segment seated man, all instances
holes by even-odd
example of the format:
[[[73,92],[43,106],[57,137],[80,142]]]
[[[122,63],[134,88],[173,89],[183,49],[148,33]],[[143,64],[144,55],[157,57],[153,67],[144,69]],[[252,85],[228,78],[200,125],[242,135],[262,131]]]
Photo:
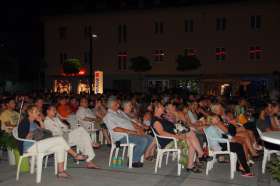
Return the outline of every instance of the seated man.
[[[127,143],[126,137],[119,133],[127,133],[129,138],[129,142],[134,143],[135,147],[133,153],[132,166],[135,167],[142,167],[143,165],[144,164],[140,162],[142,156],[152,141],[151,140],[147,135],[145,135],[144,131],[139,128],[135,127],[132,123],[131,120],[129,120],[125,117],[119,111],[119,102],[115,97],[111,97],[108,101],[108,111],[103,120],[106,124],[111,135],[113,142]]]
[[[89,102],[88,104],[88,100],[86,97],[82,97],[80,100],[80,105],[77,112],[76,113],[76,118],[78,122],[79,125],[88,131],[92,130],[93,129],[100,129],[100,123],[96,122],[97,120],[95,115],[93,111],[89,108],[88,109]],[[97,144],[98,143],[94,144],[94,148],[99,148],[100,146],[101,145]]]
[[[15,110],[16,105],[15,100],[11,98],[7,98],[5,101],[6,109],[4,110],[3,111],[0,116],[1,126],[1,130],[2,130],[8,133],[11,133],[12,129],[18,124],[19,120],[19,113],[16,111]]]

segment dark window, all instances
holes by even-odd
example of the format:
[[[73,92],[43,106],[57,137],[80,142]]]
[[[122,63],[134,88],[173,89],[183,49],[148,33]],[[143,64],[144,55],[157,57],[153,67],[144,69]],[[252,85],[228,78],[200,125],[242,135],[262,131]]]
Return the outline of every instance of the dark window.
[[[157,34],[163,34],[164,32],[164,23],[162,22],[154,22],[154,33]]]
[[[60,27],[59,30],[59,39],[64,40],[67,38],[67,27]]]
[[[225,48],[216,48],[216,61],[225,61],[226,57],[226,52]]]
[[[196,50],[192,48],[188,48],[186,49],[185,50],[185,55],[190,56],[196,56]]]
[[[122,32],[123,36],[123,42],[126,43],[127,39],[127,27],[124,23],[123,28],[123,34]]]
[[[249,54],[250,60],[260,60],[262,55],[262,48],[258,46],[251,46],[249,49]]]
[[[118,42],[121,43],[123,42],[124,43],[128,42],[127,41],[127,25],[125,24],[119,24],[118,27]]]
[[[250,17],[250,21],[251,29],[256,30],[262,29],[261,28],[261,16],[259,15],[255,15],[257,16],[252,16]]]
[[[62,65],[63,63],[67,58],[67,54],[62,52],[62,54],[61,52],[59,56],[60,62]]]
[[[186,20],[185,21],[185,32],[193,32],[194,28],[194,23],[192,19],[188,19]]]
[[[158,22],[155,22],[154,25],[154,33],[157,34],[159,33],[159,26]]]
[[[122,25],[118,25],[118,42],[121,43],[122,39]]]
[[[164,26],[163,22],[160,22],[160,28],[159,33],[162,34],[164,33]]]
[[[121,70],[126,70],[127,68],[127,59],[128,57],[127,52],[119,52],[118,55],[118,69]]]
[[[89,62],[89,53],[90,52],[86,51],[84,53],[84,64],[88,64]]]
[[[216,30],[219,31],[224,31],[226,28],[226,18],[222,17],[223,18],[217,18],[216,21]]]
[[[154,50],[153,54],[154,58],[154,61],[157,62],[164,61],[164,56],[165,54],[163,50],[161,49],[156,49],[158,50]]]
[[[84,29],[84,38],[87,39],[89,38],[92,33],[92,28],[89,24],[88,26],[85,26]]]

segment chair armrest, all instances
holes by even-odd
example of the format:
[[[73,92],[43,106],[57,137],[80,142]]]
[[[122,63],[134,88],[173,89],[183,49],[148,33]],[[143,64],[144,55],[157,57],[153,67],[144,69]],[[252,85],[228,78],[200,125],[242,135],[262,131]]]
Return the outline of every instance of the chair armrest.
[[[174,137],[161,136],[157,135],[158,138],[169,139],[173,140],[174,142],[175,149],[176,148],[178,148],[177,141],[178,140]]]
[[[226,143],[227,145],[227,151],[230,151],[230,144],[228,139],[220,138],[210,138],[210,140],[217,141],[219,143]]]
[[[122,135],[126,137],[127,143],[129,143],[129,138],[127,133],[121,132],[113,132],[114,134],[118,134]]]

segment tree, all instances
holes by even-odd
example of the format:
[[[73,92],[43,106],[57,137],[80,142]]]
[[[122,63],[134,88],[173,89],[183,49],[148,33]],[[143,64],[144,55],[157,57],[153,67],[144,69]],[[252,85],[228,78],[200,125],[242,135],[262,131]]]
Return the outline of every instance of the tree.
[[[78,59],[68,59],[64,61],[63,64],[63,71],[64,73],[69,75],[70,74],[75,74],[79,73],[81,66],[80,60]]]
[[[149,60],[147,58],[140,56],[132,58],[130,60],[130,69],[134,71],[135,72],[139,72],[139,73],[147,71],[149,71],[152,67]]]
[[[201,65],[200,61],[199,60],[196,56],[189,56],[185,54],[186,55],[179,54],[177,57],[176,61],[177,63],[177,68],[175,68],[179,71],[185,71],[194,70],[198,69]]]
[[[138,72],[139,74],[139,81],[141,82],[141,86],[138,87],[141,92],[143,87],[142,75],[142,71],[143,72],[149,71],[152,67],[149,60],[146,58],[142,56],[138,56],[138,57],[131,58],[130,61],[130,69],[134,71],[134,72]]]

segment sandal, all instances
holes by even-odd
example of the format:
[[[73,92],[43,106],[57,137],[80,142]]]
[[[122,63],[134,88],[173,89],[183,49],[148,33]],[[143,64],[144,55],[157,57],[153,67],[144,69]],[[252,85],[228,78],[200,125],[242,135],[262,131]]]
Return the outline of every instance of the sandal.
[[[154,158],[154,156],[148,156],[150,157],[146,157],[145,160],[150,161],[152,161]]]
[[[74,159],[77,161],[82,161],[87,159],[89,157],[85,155],[76,154],[78,155],[74,156]]]
[[[91,162],[87,162],[85,167],[88,169],[101,169],[93,163]]]
[[[60,172],[57,174],[57,178],[67,179],[71,177],[67,172],[63,171],[64,172]]]
[[[186,171],[189,172],[198,173],[202,173],[202,171],[197,167],[195,166],[191,168],[186,168]]]
[[[242,175],[241,176],[250,178],[254,177],[254,174],[250,172],[246,173],[242,173]]]

